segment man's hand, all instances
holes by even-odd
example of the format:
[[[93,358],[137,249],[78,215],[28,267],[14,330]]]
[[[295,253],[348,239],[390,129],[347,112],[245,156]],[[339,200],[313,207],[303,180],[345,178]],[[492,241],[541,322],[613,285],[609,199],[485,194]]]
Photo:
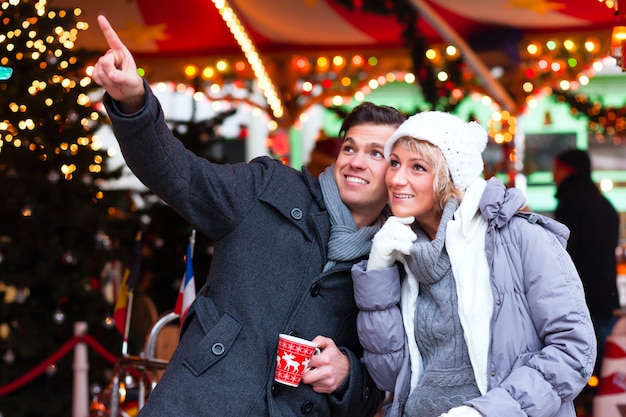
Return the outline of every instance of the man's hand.
[[[139,110],[143,107],[145,100],[145,91],[142,78],[138,75],[136,64],[133,57],[130,52],[122,42],[108,21],[104,16],[98,16],[98,22],[101,30],[110,48],[98,61],[95,66],[92,76],[95,82],[104,88],[112,98],[120,103],[121,110],[128,114],[133,113]]]
[[[311,385],[315,392],[330,394],[337,390],[343,383],[349,374],[350,368],[349,358],[340,351],[332,339],[321,336],[316,336],[313,340],[321,351],[321,353],[314,355],[309,362],[310,369],[305,372],[302,379],[303,383]]]

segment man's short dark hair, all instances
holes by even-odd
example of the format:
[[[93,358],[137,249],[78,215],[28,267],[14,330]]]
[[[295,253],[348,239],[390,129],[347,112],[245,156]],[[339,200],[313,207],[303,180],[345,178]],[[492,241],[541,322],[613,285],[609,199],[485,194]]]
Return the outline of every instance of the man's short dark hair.
[[[393,107],[384,105],[379,105],[369,102],[363,102],[355,107],[344,119],[339,132],[339,138],[343,141],[348,130],[353,127],[365,124],[386,125],[398,127],[406,120],[406,116]]]

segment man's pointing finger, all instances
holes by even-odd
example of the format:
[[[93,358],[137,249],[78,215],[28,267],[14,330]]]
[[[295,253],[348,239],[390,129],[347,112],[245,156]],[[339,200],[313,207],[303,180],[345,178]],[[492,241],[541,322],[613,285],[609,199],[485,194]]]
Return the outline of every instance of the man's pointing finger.
[[[125,49],[124,45],[108,21],[103,15],[99,15],[97,18],[100,28],[110,48],[115,51],[116,50]]]

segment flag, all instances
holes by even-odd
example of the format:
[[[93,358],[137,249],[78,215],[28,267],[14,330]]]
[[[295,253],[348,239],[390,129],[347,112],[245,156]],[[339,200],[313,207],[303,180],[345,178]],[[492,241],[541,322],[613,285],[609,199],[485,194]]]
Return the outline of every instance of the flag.
[[[180,315],[180,324],[181,326],[190,307],[196,296],[193,263],[193,253],[195,241],[195,230],[193,230],[191,234],[185,259],[185,272],[182,279],[174,311],[176,313]]]
[[[127,267],[124,272],[118,293],[114,309],[113,316],[116,328],[117,328],[121,335],[124,335],[125,324],[126,318],[126,311],[128,302],[129,294],[128,283],[127,285],[130,269]]]
[[[129,265],[125,268],[114,308],[113,317],[116,327],[124,339],[125,344],[128,338],[128,327],[127,318],[129,314],[128,310],[132,308],[132,298],[135,286],[138,280],[141,261],[142,250],[141,231],[136,236],[134,248]]]

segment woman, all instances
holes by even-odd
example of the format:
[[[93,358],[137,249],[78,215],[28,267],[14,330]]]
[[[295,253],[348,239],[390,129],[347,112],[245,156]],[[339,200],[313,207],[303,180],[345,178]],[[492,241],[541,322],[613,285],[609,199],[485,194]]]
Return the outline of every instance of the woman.
[[[573,400],[585,385],[592,371],[596,355],[596,342],[580,279],[565,247],[569,231],[562,224],[537,214],[518,212],[526,200],[518,190],[505,188],[495,177],[487,182],[481,178],[483,164],[481,154],[487,142],[487,132],[475,122],[467,123],[447,113],[423,112],[411,117],[398,128],[385,145],[385,157],[391,162],[386,177],[392,216],[375,236],[369,259],[354,266],[352,270],[356,301],[360,310],[357,323],[361,342],[365,349],[365,363],[379,388],[394,392],[394,398],[384,415],[410,417],[525,417],[575,417]]]

